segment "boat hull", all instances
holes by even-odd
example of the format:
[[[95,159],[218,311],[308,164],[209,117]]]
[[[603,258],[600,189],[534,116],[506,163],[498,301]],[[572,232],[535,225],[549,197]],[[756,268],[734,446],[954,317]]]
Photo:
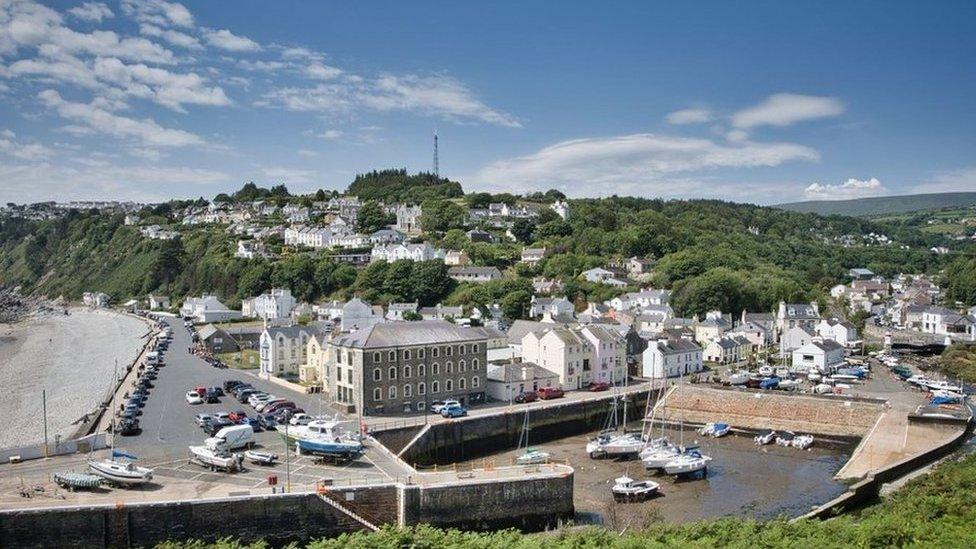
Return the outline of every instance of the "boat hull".
[[[97,475],[112,483],[129,486],[145,484],[152,481],[152,471],[139,468],[134,471],[126,471],[102,462],[98,462],[90,461],[89,468],[93,474]]]
[[[352,458],[362,454],[363,450],[362,444],[355,442],[348,442],[342,441],[338,442],[322,440],[308,439],[298,439],[298,446],[301,452],[310,454],[347,457]]]

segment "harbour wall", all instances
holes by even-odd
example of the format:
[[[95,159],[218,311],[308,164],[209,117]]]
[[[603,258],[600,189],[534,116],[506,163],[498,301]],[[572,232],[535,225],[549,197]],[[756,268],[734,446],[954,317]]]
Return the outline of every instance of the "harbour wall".
[[[889,483],[930,464],[954,451],[963,444],[970,434],[971,420],[950,420],[946,422],[959,427],[959,433],[943,444],[906,458],[874,472],[862,480],[851,485],[848,491],[834,499],[793,520],[810,519],[826,519],[859,508],[876,500],[883,484]],[[916,419],[910,417],[910,421],[935,421],[931,418]]]
[[[322,489],[321,493],[307,493],[233,497],[216,499],[109,505],[41,508],[0,511],[0,547],[135,547],[152,546],[164,541],[196,539],[211,542],[228,537],[247,543],[264,540],[272,546],[336,536],[385,524],[402,525],[430,524],[438,527],[489,530],[514,527],[526,530],[540,530],[573,518],[573,469],[567,466],[545,465],[532,468],[507,468],[469,473],[443,473],[420,474],[409,482]]]
[[[406,463],[424,466],[454,463],[484,456],[516,447],[524,423],[525,408],[502,409],[495,414],[459,418],[451,421],[434,423],[421,430],[416,427],[406,427],[372,433],[377,440],[391,448],[402,448],[397,452]],[[532,409],[530,415],[530,443],[534,445],[599,429],[606,424],[611,405],[609,399],[587,401],[570,401]],[[644,392],[629,394],[627,415],[630,420],[638,420],[644,416],[648,395]],[[413,441],[403,448],[404,439]],[[617,412],[622,420],[622,407]]]
[[[104,433],[96,433],[81,438],[62,441],[46,445],[42,443],[15,448],[0,449],[0,462],[7,462],[12,458],[17,461],[23,461],[59,455],[65,455],[79,453],[83,454],[109,447]]]

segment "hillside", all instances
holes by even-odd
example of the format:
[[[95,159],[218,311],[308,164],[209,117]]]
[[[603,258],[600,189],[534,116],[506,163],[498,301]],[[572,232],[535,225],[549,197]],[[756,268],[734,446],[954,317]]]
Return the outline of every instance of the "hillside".
[[[870,216],[897,213],[965,206],[976,204],[976,192],[956,192],[948,193],[919,194],[831,201],[827,200],[809,201],[779,204],[772,207],[798,212],[825,215]]]

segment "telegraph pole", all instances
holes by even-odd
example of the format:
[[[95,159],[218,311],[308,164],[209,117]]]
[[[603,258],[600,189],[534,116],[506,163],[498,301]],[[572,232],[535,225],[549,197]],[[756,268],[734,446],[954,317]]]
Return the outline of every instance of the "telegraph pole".
[[[46,401],[46,390],[42,390],[42,404],[43,412],[44,434],[44,439],[45,457],[49,457],[48,440],[48,428],[47,424]]]

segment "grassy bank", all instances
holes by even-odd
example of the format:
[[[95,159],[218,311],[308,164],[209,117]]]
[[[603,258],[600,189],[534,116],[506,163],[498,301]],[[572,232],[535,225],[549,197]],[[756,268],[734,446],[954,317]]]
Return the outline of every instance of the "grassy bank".
[[[736,519],[717,519],[678,525],[659,524],[641,532],[618,534],[597,527],[542,534],[523,534],[510,530],[492,533],[474,533],[438,529],[424,526],[406,529],[387,528],[373,534],[355,534],[309,543],[307,548],[324,549],[357,547],[382,549],[455,547],[460,548],[609,548],[686,547],[795,547],[799,548],[862,547],[976,547],[976,508],[973,504],[976,491],[976,454],[963,459],[942,464],[929,474],[914,480],[884,502],[857,513],[825,521],[801,521],[794,524],[782,519],[766,522]],[[229,539],[215,544],[195,542],[162,544],[167,549],[187,547],[206,548],[265,547],[260,543],[245,546]]]

